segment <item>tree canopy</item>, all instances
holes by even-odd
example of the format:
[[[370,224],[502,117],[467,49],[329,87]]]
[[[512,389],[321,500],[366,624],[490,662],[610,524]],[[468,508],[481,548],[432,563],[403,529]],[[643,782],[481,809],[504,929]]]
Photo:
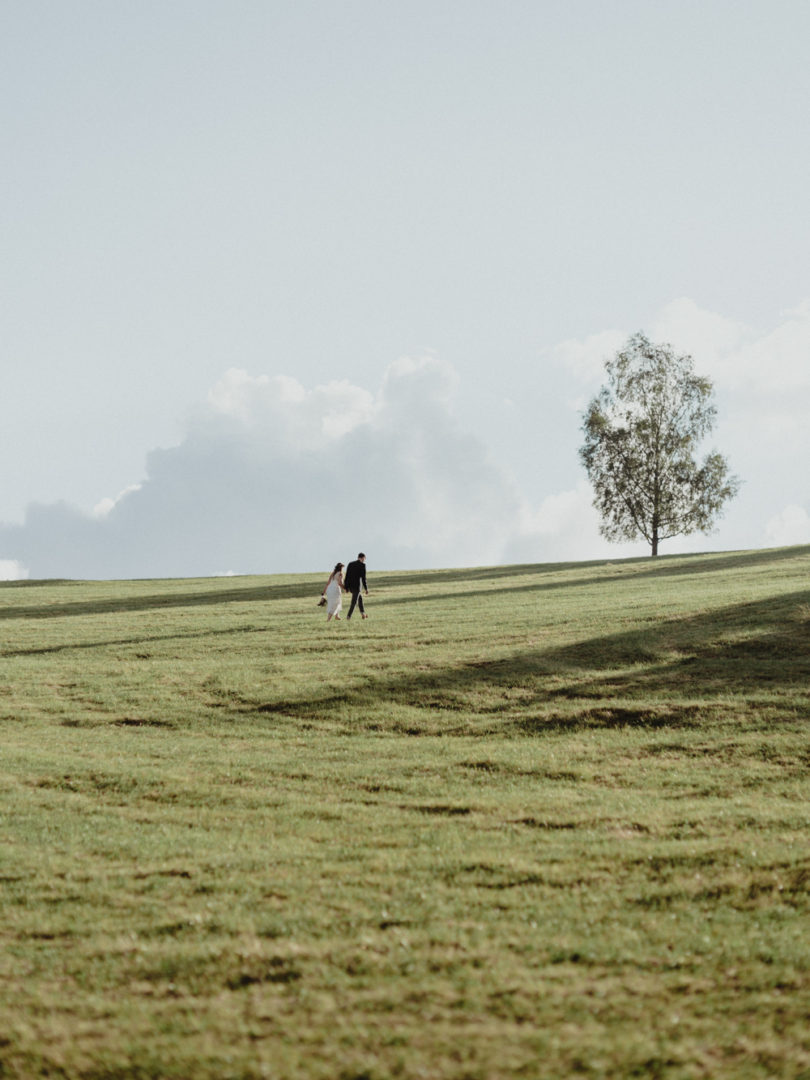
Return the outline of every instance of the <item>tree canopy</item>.
[[[654,345],[641,333],[636,333],[616,356],[606,362],[607,383],[588,405],[583,424],[585,441],[579,452],[594,490],[594,504],[602,517],[601,532],[610,541],[644,538],[651,545],[651,555],[657,555],[660,542],[678,535],[710,532],[725,502],[737,493],[740,481],[730,474],[726,459],[714,450],[697,462],[697,448],[713,427],[716,417],[711,380],[694,374],[692,356],[675,354],[670,345]]]

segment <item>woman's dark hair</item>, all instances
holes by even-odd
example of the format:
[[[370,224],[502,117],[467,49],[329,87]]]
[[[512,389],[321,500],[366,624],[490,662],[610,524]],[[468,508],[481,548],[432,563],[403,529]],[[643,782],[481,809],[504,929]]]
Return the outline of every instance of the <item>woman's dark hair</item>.
[[[343,568],[344,564],[342,562],[338,562],[335,566],[332,574],[336,573]]]

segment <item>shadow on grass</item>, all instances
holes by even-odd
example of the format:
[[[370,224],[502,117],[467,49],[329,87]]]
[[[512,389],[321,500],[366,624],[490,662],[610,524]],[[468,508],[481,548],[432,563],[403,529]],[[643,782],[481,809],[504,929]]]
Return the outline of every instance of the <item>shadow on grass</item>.
[[[503,726],[524,731],[569,730],[574,727],[697,726],[705,709],[732,694],[753,701],[758,693],[776,688],[805,700],[810,696],[810,589],[758,602],[739,604],[682,619],[666,620],[654,627],[593,638],[567,646],[519,652],[503,658],[462,663],[454,666],[384,678],[368,677],[361,685],[336,693],[278,702],[240,702],[243,710],[313,719],[348,713],[370,714],[392,705],[432,711],[503,717]]]
[[[229,603],[268,602],[291,599],[316,600],[323,583],[321,576],[282,584],[239,585],[224,589],[210,589],[210,579],[200,579],[200,588],[171,592],[168,580],[166,591],[103,597],[73,601],[69,600],[37,605],[0,607],[0,619],[43,619],[167,609],[186,607],[212,606]],[[384,573],[375,576],[372,588],[396,587],[437,582],[467,582],[472,574],[475,580],[497,579],[524,575],[537,569],[531,566],[511,566],[474,570],[427,571],[423,574]],[[0,582],[0,588],[32,588],[63,585],[87,586],[92,583],[55,579],[53,580]],[[137,588],[137,582],[125,582],[128,589]],[[557,568],[572,568],[580,564],[571,563]],[[388,602],[400,602],[397,598],[390,598]],[[401,602],[411,602],[411,598],[405,597]]]
[[[208,629],[197,631],[187,631],[162,635],[142,635],[135,637],[111,639],[87,642],[64,642],[56,645],[5,650],[0,650],[0,658],[14,658],[54,654],[72,651],[93,650],[127,646],[143,646],[160,642],[197,640],[225,636],[265,633],[267,628],[253,625],[248,625],[221,629]]]
[[[642,578],[663,578],[673,576],[688,576],[764,566],[810,554],[810,545],[804,547],[737,553],[661,556],[653,561],[650,557],[555,564],[528,564],[503,569],[509,572],[485,571],[454,571],[452,578],[435,571],[423,576],[399,574],[388,579],[383,575],[374,581],[381,586],[425,585],[440,581],[473,582],[480,583],[509,576],[562,572],[579,569],[600,568],[600,573],[579,578],[568,577],[557,580],[530,583],[497,589],[486,589],[487,596],[510,593],[568,590],[583,587],[638,583]],[[460,593],[431,593],[426,595],[383,598],[386,604],[434,603],[459,598]],[[610,567],[627,568],[627,573],[610,575]]]
[[[321,577],[280,584],[234,586],[227,589],[210,589],[210,579],[200,579],[200,588],[171,593],[168,580],[166,592],[100,597],[86,600],[62,601],[38,605],[0,607],[0,619],[25,619],[54,618],[216,605],[225,603],[268,602],[290,599],[316,599],[322,584]],[[373,576],[372,590],[444,583],[464,585],[472,581],[479,582],[524,576],[531,573],[560,571],[605,564],[601,562],[538,565],[530,564],[472,569],[429,571],[422,573],[384,572]],[[0,587],[29,588],[63,585],[85,586],[92,583],[55,579],[53,580],[0,582]],[[571,580],[557,583],[531,584],[518,587],[522,591],[528,591],[572,586]],[[418,598],[422,600],[441,601],[455,597],[456,592]],[[413,596],[384,598],[386,603],[413,603]],[[137,588],[138,582],[125,582],[128,589]]]
[[[33,589],[65,585],[73,585],[78,583],[73,579],[69,579],[55,578],[53,579],[17,579],[0,581],[0,591],[7,589]]]
[[[531,564],[417,572],[370,572],[369,581],[371,589],[404,588],[442,583],[462,585],[542,574],[601,568],[601,574],[559,581],[529,583],[496,591],[544,591],[607,583],[614,580],[605,570],[628,567],[627,580],[636,580],[640,577],[701,574],[770,564],[810,553],[810,546],[747,552],[668,556],[561,563]],[[0,619],[43,619],[252,602],[316,598],[322,585],[320,576],[302,576],[298,581],[278,583],[234,585],[226,589],[211,589],[209,579],[200,579],[200,588],[188,587],[174,593],[166,581],[166,590],[24,606],[0,606]],[[45,580],[0,582],[0,589],[36,588],[63,585],[88,586],[88,582],[53,579]],[[437,602],[456,597],[456,592],[412,597],[378,597],[378,602],[388,604]],[[111,588],[124,583],[129,590],[138,588],[138,582],[110,583]],[[141,583],[154,587],[155,581]]]
[[[602,583],[611,579],[605,577],[604,571],[612,567],[623,568],[635,568],[635,576],[667,576],[717,572],[770,564],[804,555],[810,556],[810,544],[798,547],[717,553],[698,553],[660,556],[654,559],[649,556],[569,562],[516,564],[507,566],[416,572],[377,573],[373,575],[374,586],[383,587],[422,586],[437,583],[480,582],[527,575],[598,569],[604,572],[597,576],[572,581],[570,578],[560,583],[544,583],[530,586],[538,589],[568,587],[574,584]]]
[[[314,605],[318,595],[319,584],[297,582],[289,584],[266,585],[216,590],[185,591],[181,593],[152,593],[140,595],[103,597],[89,600],[59,602],[35,606],[11,606],[0,609],[0,619],[41,619],[117,613],[129,613],[141,611],[216,605],[230,603],[263,602],[291,599],[311,599]]]

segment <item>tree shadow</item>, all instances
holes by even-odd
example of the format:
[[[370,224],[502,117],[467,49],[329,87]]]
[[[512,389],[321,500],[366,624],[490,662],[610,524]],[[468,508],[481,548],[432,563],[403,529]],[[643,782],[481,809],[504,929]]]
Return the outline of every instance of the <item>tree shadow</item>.
[[[110,639],[87,642],[67,642],[55,645],[4,650],[0,651],[0,658],[14,658],[55,654],[64,652],[103,649],[112,647],[133,646],[142,646],[160,642],[205,639],[214,637],[266,632],[263,628],[252,625],[217,629],[208,629],[197,631],[187,631],[180,633],[145,635],[134,637]]]
[[[210,579],[200,579],[199,591],[148,593],[124,596],[111,596],[75,601],[65,600],[39,605],[0,608],[0,620],[46,619],[131,613],[189,607],[204,607],[232,603],[272,603],[279,600],[314,600],[322,583],[319,575],[315,580],[256,585],[254,578],[249,585],[236,585],[227,589],[211,590]],[[125,645],[187,637],[203,638],[219,631],[202,631],[183,634],[154,635],[85,643],[64,643],[52,646],[2,651],[0,656],[13,657],[41,655],[75,649],[103,648],[109,645]],[[395,573],[376,576],[374,585],[381,589],[415,582],[436,581],[466,583],[470,580],[470,570],[428,571],[426,576]],[[519,566],[480,568],[474,572],[476,581],[501,580],[511,577],[520,577],[533,570],[572,569],[591,564],[571,563],[544,566],[529,564]],[[576,581],[538,582],[487,590],[487,594],[536,592],[600,583],[604,578],[594,577]],[[376,603],[394,605],[421,602],[440,603],[467,595],[464,590],[421,596],[376,596]],[[86,583],[71,580],[59,582],[49,581],[0,584],[21,584],[25,587],[62,584],[80,587]]]
[[[768,564],[794,559],[798,556],[810,556],[810,544],[786,548],[662,555],[653,559],[649,556],[550,563],[532,563],[448,570],[433,570],[418,572],[377,573],[373,575],[374,585],[383,587],[422,586],[437,583],[454,583],[479,582],[538,574],[558,573],[599,568],[604,573],[577,580],[568,579],[559,583],[545,583],[534,586],[538,589],[568,587],[573,584],[592,584],[607,581],[604,571],[612,568],[634,568],[636,572],[633,576],[665,576],[716,572]]]
[[[557,564],[528,564],[514,568],[514,574],[487,573],[478,570],[474,577],[467,571],[454,572],[454,578],[444,577],[440,578],[398,575],[390,580],[390,584],[396,586],[410,583],[423,585],[437,580],[482,583],[508,576],[525,576],[531,573],[546,573],[598,567],[601,573],[580,577],[567,577],[557,580],[534,582],[486,590],[486,596],[532,592],[541,593],[595,586],[623,584],[633,585],[643,578],[660,578],[722,572],[735,569],[750,569],[755,566],[771,564],[805,554],[810,555],[810,546],[805,547],[748,552],[697,555],[660,556],[654,560],[649,557],[594,562]],[[386,604],[435,603],[456,599],[467,594],[460,591],[411,596],[386,596],[379,601]],[[633,571],[614,575],[609,574],[612,567]]]
[[[387,704],[444,712],[497,716],[522,731],[569,729],[576,726],[696,726],[706,705],[732,694],[753,697],[774,687],[810,698],[810,589],[760,601],[742,603],[679,619],[664,619],[656,626],[588,639],[565,646],[524,650],[499,659],[469,661],[442,668],[383,677],[370,674],[359,684],[344,690],[288,700],[245,703],[249,710],[315,719],[336,711],[369,712]]]
[[[646,571],[641,571],[651,576],[664,576],[711,573],[771,564],[794,559],[798,556],[810,556],[810,544],[795,547],[714,553],[696,553],[681,555],[659,556],[654,559],[645,557]]]
[[[369,572],[371,591],[445,583],[461,585],[502,581],[512,578],[599,568],[601,573],[555,581],[537,582],[504,588],[496,591],[545,591],[607,583],[616,580],[607,573],[612,568],[628,568],[627,581],[646,576],[688,575],[765,565],[810,554],[810,545],[790,548],[738,552],[660,556],[655,559],[646,556],[612,560],[606,559],[556,563],[537,563],[417,572]],[[321,575],[310,574],[283,583],[263,582],[259,585],[255,577],[245,579],[248,583],[215,590],[210,587],[211,579],[194,579],[200,583],[195,589],[188,580],[182,591],[170,592],[168,579],[165,591],[61,601],[36,605],[0,607],[0,619],[54,618],[224,604],[311,598],[317,596],[322,585]],[[0,582],[0,589],[33,589],[58,585],[85,586],[91,583],[64,579]],[[378,602],[389,604],[440,602],[463,594],[447,592],[413,597],[378,596]],[[128,588],[156,585],[154,581],[126,582]],[[112,588],[125,583],[110,582]]]
[[[534,574],[554,573],[606,565],[604,560],[559,563],[534,563],[442,570],[379,572],[369,571],[369,584],[375,587],[403,587],[431,585],[437,583],[456,583],[461,584],[526,576]]]
[[[255,585],[218,590],[207,588],[196,591],[149,593],[140,595],[101,597],[87,600],[65,601],[33,606],[11,606],[0,609],[0,619],[42,619],[116,613],[124,613],[185,607],[210,606],[229,603],[263,602],[291,599],[317,599],[320,579],[318,581]]]
[[[56,578],[52,579],[22,579],[6,580],[0,581],[0,590],[7,589],[31,589],[64,585],[72,585],[78,583],[73,579],[69,579]]]

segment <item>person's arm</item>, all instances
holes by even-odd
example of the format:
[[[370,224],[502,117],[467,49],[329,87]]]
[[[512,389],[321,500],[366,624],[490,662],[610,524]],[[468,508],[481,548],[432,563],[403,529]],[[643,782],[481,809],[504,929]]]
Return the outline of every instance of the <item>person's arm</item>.
[[[368,596],[368,589],[366,579],[366,569],[365,564],[363,564],[362,573],[362,581],[364,593]]]

